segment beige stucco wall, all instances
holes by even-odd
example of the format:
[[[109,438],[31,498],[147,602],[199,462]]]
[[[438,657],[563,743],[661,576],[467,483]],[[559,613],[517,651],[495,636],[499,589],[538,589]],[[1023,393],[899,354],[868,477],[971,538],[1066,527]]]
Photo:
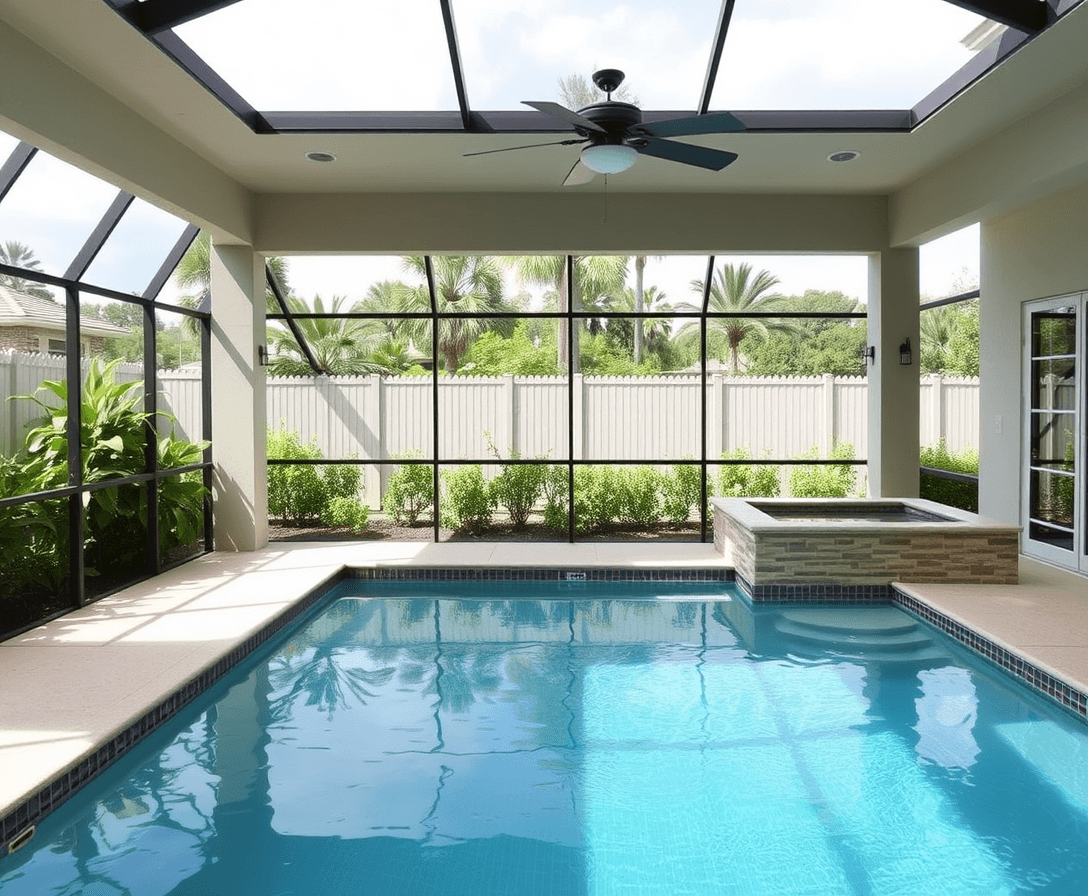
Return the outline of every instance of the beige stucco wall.
[[[984,221],[981,230],[982,252],[981,293],[980,514],[1003,522],[1018,523],[1020,508],[1020,459],[1022,440],[1021,356],[1022,304],[1026,301],[1088,290],[1088,183]]]

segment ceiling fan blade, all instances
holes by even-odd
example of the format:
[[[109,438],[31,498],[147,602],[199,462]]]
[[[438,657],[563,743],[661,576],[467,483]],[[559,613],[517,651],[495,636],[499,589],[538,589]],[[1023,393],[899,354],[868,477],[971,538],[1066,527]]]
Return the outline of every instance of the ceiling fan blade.
[[[555,141],[546,143],[542,143],[495,149],[491,150],[471,152],[463,154],[463,157],[476,156],[480,155],[504,152],[537,147],[556,145],[570,145],[588,142],[588,139],[575,139],[573,140]]]
[[[678,142],[666,140],[650,139],[644,145],[632,144],[639,153],[715,171],[722,169],[737,159],[738,155],[734,153]]]
[[[583,164],[579,157],[563,182],[563,186],[570,186],[584,184],[592,181],[597,174]]]
[[[666,137],[735,132],[745,130],[744,126],[736,117],[729,113],[715,113],[644,124],[640,125],[640,130],[658,137]]]
[[[596,132],[607,133],[604,128],[587,118],[554,102],[542,101],[523,101],[523,103],[541,111],[566,121],[579,128]]]

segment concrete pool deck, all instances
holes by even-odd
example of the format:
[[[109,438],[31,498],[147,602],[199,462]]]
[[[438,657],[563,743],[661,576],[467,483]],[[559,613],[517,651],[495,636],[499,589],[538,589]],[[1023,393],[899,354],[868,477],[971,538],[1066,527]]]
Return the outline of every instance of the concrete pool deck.
[[[724,560],[711,544],[588,543],[584,544],[459,543],[275,543],[255,553],[207,555],[0,644],[0,820],[86,759],[165,700],[347,566],[644,568],[721,569]],[[910,585],[901,587],[914,598],[996,642],[1082,691],[1088,691],[1088,580],[1022,557],[1018,585]],[[1,840],[3,844],[20,828],[10,824]]]

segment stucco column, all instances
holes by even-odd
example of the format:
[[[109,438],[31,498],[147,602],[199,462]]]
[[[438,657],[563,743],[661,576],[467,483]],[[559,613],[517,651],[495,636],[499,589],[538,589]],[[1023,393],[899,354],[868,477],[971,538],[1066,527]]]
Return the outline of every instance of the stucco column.
[[[268,541],[266,458],[266,406],[264,369],[259,366],[257,349],[265,340],[264,260],[248,246],[212,245],[211,251],[212,327],[212,420],[214,472],[215,544],[216,550],[249,551],[264,547]]]
[[[917,497],[919,484],[919,293],[918,249],[887,249],[869,258],[868,345],[876,347],[875,363],[868,362],[868,488],[870,497]],[[911,343],[912,359],[909,365],[901,365],[899,347],[908,337]]]

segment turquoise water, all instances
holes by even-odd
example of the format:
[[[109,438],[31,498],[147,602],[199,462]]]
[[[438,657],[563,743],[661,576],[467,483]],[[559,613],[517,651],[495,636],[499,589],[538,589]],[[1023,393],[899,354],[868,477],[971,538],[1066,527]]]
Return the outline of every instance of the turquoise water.
[[[722,585],[403,584],[350,582],[330,604],[229,677],[44,821],[28,847],[0,861],[0,893],[159,896],[369,894],[550,894],[987,894],[1088,892],[1088,728],[1030,695],[893,608],[755,610]]]

